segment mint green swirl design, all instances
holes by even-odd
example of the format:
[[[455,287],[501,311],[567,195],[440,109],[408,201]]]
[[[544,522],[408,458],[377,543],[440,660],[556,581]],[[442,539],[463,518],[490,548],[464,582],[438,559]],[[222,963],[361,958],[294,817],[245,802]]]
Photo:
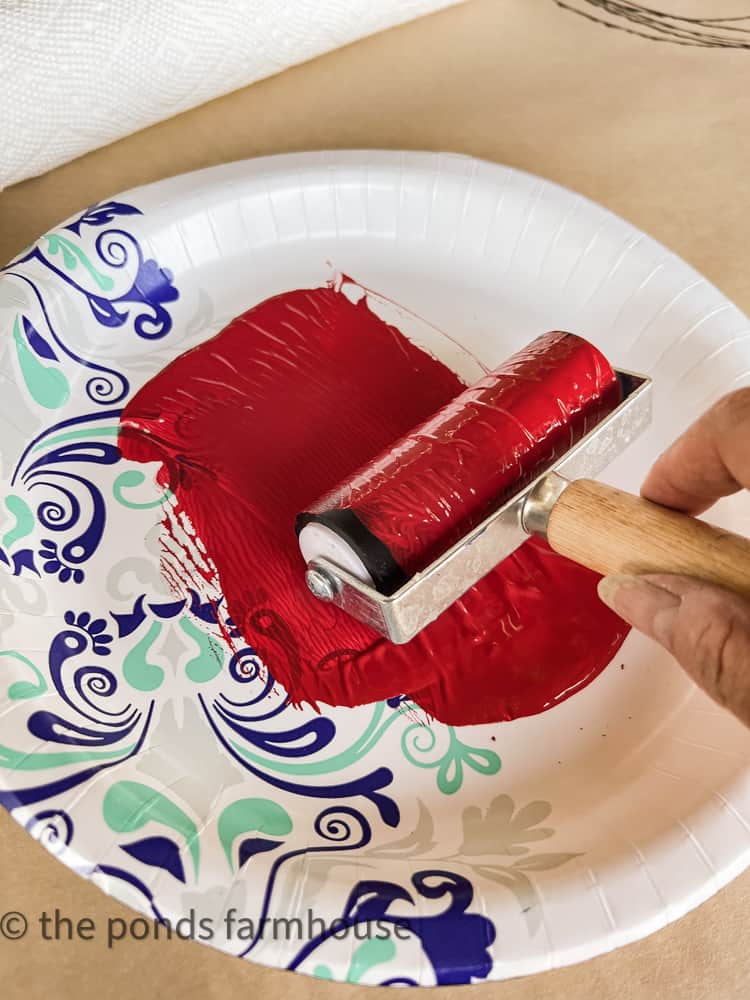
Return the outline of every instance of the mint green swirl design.
[[[4,500],[5,507],[14,519],[14,524],[2,537],[2,547],[9,549],[19,540],[32,532],[35,524],[34,514],[24,500],[10,493]]]
[[[147,656],[152,646],[162,631],[162,625],[158,622],[153,622],[144,638],[128,653],[123,662],[123,675],[128,683],[138,691],[152,691],[158,688],[164,680],[164,672],[162,668],[155,664],[148,662]]]
[[[375,937],[364,940],[353,952],[349,967],[345,977],[346,982],[359,983],[363,975],[376,965],[390,961],[395,957],[397,949],[395,944],[391,938],[379,938]],[[333,980],[333,974],[329,966],[324,963],[319,963],[312,969],[312,975],[317,978],[327,980]]]
[[[198,645],[199,653],[188,661],[185,670],[188,679],[195,683],[205,683],[215,678],[222,670],[224,661],[223,648],[219,642],[196,626],[188,618],[184,617],[179,620],[179,627]]]
[[[7,769],[19,771],[34,771],[74,764],[90,762],[111,760],[126,756],[134,749],[135,743],[130,746],[113,751],[93,751],[52,753],[19,751],[4,745],[0,745],[0,767]]]
[[[248,798],[232,803],[223,810],[218,820],[218,834],[231,870],[235,869],[232,860],[232,845],[239,835],[250,832],[256,832],[274,837],[287,835],[291,832],[293,824],[288,812],[280,805],[271,800],[263,798]]]
[[[367,939],[360,944],[353,953],[345,981],[353,983],[358,983],[363,975],[376,965],[390,961],[396,956],[396,945],[390,937],[382,938],[373,937]]]
[[[298,775],[321,775],[342,769],[359,761],[368,754],[379,741],[388,728],[402,716],[397,712],[393,712],[381,725],[380,721],[386,709],[384,701],[375,704],[372,716],[366,728],[350,747],[322,761],[309,761],[294,763],[280,761],[254,753],[235,741],[230,741],[233,748],[245,758],[268,769],[282,773]]]
[[[13,337],[22,377],[32,397],[37,404],[47,409],[57,409],[66,403],[70,396],[70,387],[66,376],[56,368],[44,365],[30,348],[21,333],[20,324],[20,317],[16,316],[13,331]]]
[[[162,504],[172,496],[171,491],[167,489],[159,498],[146,502],[137,502],[129,500],[123,495],[123,491],[142,485],[146,478],[145,474],[138,470],[126,470],[119,475],[113,485],[113,494],[116,500],[123,506],[130,509],[148,509],[156,507]]]
[[[465,766],[480,774],[489,775],[495,774],[501,769],[501,758],[493,751],[481,748],[471,747],[457,738],[454,726],[448,726],[440,730],[449,734],[449,744],[445,754],[436,759],[419,759],[431,753],[437,742],[437,735],[435,727],[416,722],[402,732],[401,745],[404,757],[415,766],[428,769],[437,769],[436,781],[438,788],[443,794],[452,795],[462,787]]]
[[[0,650],[0,657],[8,657],[21,662],[30,668],[36,678],[36,683],[28,680],[14,682],[8,687],[7,696],[12,700],[20,700],[36,697],[44,693],[47,689],[46,679],[32,661],[22,654],[13,650]]]
[[[79,264],[86,270],[102,291],[111,291],[114,287],[113,279],[97,270],[83,250],[68,239],[58,234],[48,234],[43,237],[47,242],[49,255],[53,256],[60,252],[64,268],[71,272],[76,270]]]
[[[33,453],[48,449],[54,445],[77,439],[90,439],[96,437],[117,437],[119,432],[119,428],[115,426],[105,426],[97,428],[84,428],[72,431],[46,438],[34,447],[31,452]]]
[[[124,780],[113,784],[105,795],[102,806],[103,817],[109,828],[118,833],[129,833],[139,830],[150,821],[159,823],[176,831],[184,837],[193,862],[196,879],[198,878],[200,857],[199,833],[196,826],[186,813],[164,795],[142,783]]]

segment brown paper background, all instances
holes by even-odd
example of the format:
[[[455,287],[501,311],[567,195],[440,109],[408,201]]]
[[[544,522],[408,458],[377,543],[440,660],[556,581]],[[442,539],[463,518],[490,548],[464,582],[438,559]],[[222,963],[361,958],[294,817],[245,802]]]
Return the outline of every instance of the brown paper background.
[[[680,254],[750,312],[750,51],[685,47],[608,30],[546,0],[472,0],[463,5],[358,43],[137,134],[0,194],[0,259],[7,259],[47,228],[91,202],[147,181],[229,160],[282,151],[342,147],[384,147],[459,151],[524,168],[563,183],[605,204]],[[124,942],[109,952],[104,941],[41,942],[36,916],[55,907],[77,919],[89,915],[100,928],[109,916],[130,913],[64,868],[4,815],[0,816],[0,911],[23,910],[32,923],[23,941],[0,941],[0,991],[4,1000],[90,996],[116,1000],[154,996],[191,999],[263,994],[267,997],[384,997],[385,990],[331,985],[237,961],[193,942]],[[687,917],[646,940],[580,965],[506,983],[475,986],[477,1000],[658,997],[662,1000],[738,1000],[748,995],[750,964],[746,919],[750,911],[750,872]],[[650,6],[691,16],[750,14],[750,0],[652,0]],[[445,988],[436,994],[448,998],[460,990]]]

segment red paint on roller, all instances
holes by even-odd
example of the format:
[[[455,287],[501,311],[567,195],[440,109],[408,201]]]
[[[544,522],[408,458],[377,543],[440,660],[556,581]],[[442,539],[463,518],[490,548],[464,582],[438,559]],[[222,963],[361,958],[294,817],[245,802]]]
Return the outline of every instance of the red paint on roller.
[[[616,374],[604,356],[590,342],[569,333],[551,332],[542,336],[460,395],[366,466],[360,473],[322,498],[309,512],[315,514],[337,509],[348,509],[384,544],[408,578],[427,566],[544,468],[567,451],[622,401]]]
[[[217,336],[176,359],[139,391],[123,412],[119,445],[126,459],[160,462],[158,481],[175,493],[170,547],[180,546],[181,584],[185,588],[201,583],[220,588],[233,621],[295,702],[358,705],[405,692],[435,718],[454,724],[498,721],[541,712],[583,687],[607,664],[625,637],[626,626],[596,598],[596,575],[561,558],[536,539],[526,543],[406,646],[394,646],[336,608],[317,601],[308,593],[294,531],[295,515],[334,483],[343,481],[465,389],[455,375],[374,315],[363,300],[355,304],[333,287],[289,292],[266,301],[235,320]],[[187,516],[206,551],[208,560],[173,525]]]

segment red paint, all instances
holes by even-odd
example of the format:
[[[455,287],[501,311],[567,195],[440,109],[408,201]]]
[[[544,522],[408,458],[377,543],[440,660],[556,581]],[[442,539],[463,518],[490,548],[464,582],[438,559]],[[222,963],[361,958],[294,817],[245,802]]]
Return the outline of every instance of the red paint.
[[[183,543],[182,587],[199,578],[210,592],[222,591],[233,620],[295,702],[358,705],[405,692],[437,719],[455,724],[504,720],[542,711],[584,686],[609,662],[627,633],[622,621],[597,601],[595,574],[567,562],[537,540],[528,541],[407,646],[394,646],[334,607],[317,602],[307,591],[294,530],[295,514],[334,484],[347,478],[465,389],[456,376],[370,312],[364,300],[355,305],[340,291],[326,288],[290,292],[265,301],[231,323],[221,334],[176,359],[139,391],[122,415],[120,446],[126,459],[161,462],[157,479],[174,490],[177,507],[170,520],[187,515],[214,565],[202,565]],[[172,528],[171,546],[181,540]]]
[[[383,543],[408,578],[414,575],[467,533],[551,461],[565,453],[621,401],[621,391],[615,373],[604,356],[586,340],[568,333],[554,332],[544,334],[456,398],[377,457],[354,477],[330,492],[309,510],[314,514],[337,509],[349,509]]]

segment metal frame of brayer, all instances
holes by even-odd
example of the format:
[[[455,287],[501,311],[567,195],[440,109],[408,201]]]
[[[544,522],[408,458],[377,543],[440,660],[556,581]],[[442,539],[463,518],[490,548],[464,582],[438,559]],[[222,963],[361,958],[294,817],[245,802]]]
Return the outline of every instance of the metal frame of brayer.
[[[649,377],[617,369],[617,373],[623,392],[623,399],[619,406],[558,460],[455,544],[423,571],[417,574],[392,595],[386,596],[324,558],[315,559],[308,564],[306,579],[311,592],[320,599],[331,602],[398,645],[408,642],[520,545],[531,534],[545,535],[548,514],[570,480],[595,477],[650,424],[652,383]]]

